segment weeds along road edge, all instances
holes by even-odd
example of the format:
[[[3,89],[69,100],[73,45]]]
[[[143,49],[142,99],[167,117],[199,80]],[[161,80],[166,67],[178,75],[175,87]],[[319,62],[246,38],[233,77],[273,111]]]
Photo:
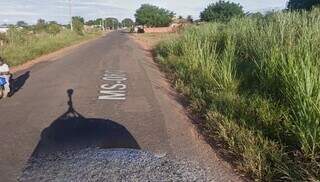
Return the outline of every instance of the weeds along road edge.
[[[59,33],[55,35],[51,35],[44,33],[39,34],[35,33],[30,35],[28,32],[15,30],[16,29],[11,29],[7,35],[8,39],[8,44],[0,48],[0,54],[10,66],[17,66],[28,62],[34,59],[46,54],[51,53],[58,50],[90,39],[101,36],[103,32],[87,32],[81,35],[75,32],[68,30],[64,30]]]
[[[319,54],[318,45],[320,35],[316,33],[320,28],[319,18],[320,10],[316,9],[311,12],[295,13],[277,13],[264,19],[254,18],[235,19],[226,24],[216,23],[188,28],[180,38],[162,43],[156,47],[157,57],[164,70],[168,73],[178,91],[182,92],[190,101],[190,108],[203,118],[205,131],[211,139],[224,141],[228,149],[237,156],[237,165],[239,169],[255,179],[268,181],[279,180],[290,180],[295,181],[320,179],[319,157],[320,153],[320,131],[319,122],[320,110],[319,65],[316,61]]]

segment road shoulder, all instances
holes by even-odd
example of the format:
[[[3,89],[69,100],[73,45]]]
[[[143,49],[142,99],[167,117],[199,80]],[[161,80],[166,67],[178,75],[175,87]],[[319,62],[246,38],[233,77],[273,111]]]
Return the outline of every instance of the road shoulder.
[[[164,116],[165,121],[170,144],[172,151],[172,155],[173,155],[179,158],[186,158],[192,159],[207,167],[211,168],[213,173],[224,181],[241,181],[241,179],[232,166],[221,158],[217,152],[206,142],[204,137],[199,133],[198,128],[185,107],[182,96],[177,93],[175,89],[171,87],[170,81],[166,79],[165,74],[160,71],[159,66],[154,60],[152,52],[153,48],[150,42],[141,40],[137,35],[131,35],[130,38],[140,45],[141,50],[146,56],[146,60],[141,60],[141,64],[145,70],[152,84],[152,88],[161,108],[160,108]]]

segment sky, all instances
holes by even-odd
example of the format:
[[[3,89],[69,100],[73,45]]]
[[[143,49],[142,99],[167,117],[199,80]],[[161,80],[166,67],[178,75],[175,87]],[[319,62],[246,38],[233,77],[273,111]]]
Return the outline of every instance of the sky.
[[[174,11],[179,16],[193,15],[194,19],[198,19],[200,13],[205,7],[211,3],[218,1],[219,0],[72,0],[72,16],[83,16],[86,20],[100,18],[115,17],[121,20],[128,17],[133,19],[134,17],[135,10],[139,8],[141,4],[145,4],[146,3],[155,5]],[[55,21],[66,24],[69,20],[69,0],[0,0],[0,24],[5,24],[15,23],[20,20],[24,20],[30,24],[34,24],[40,18],[50,21]],[[280,9],[285,8],[287,0],[229,0],[231,1],[239,3],[243,6],[245,11],[255,12],[259,11],[262,12],[274,9]]]

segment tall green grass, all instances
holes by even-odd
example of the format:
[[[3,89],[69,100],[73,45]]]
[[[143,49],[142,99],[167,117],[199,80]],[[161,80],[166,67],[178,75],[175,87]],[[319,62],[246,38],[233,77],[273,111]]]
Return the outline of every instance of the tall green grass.
[[[170,73],[178,90],[184,93],[190,100],[193,111],[203,117],[205,130],[208,136],[225,142],[231,151],[239,158],[238,163],[239,169],[256,179],[267,181],[281,180],[300,181],[320,179],[320,21],[320,10],[316,9],[311,12],[296,12],[278,13],[263,19],[246,18],[234,19],[226,24],[215,23],[186,29],[182,36],[176,39],[162,43],[157,47],[158,57],[165,70]]]
[[[78,34],[69,30],[64,30],[59,33],[55,35],[44,33],[35,33],[29,32],[25,30],[20,30],[12,28],[8,33],[6,37],[8,41],[3,47],[0,47],[0,56],[3,57],[10,66],[14,66],[19,65],[45,54],[55,51],[59,49],[87,39],[95,37],[101,35],[101,32],[88,32],[83,35]]]

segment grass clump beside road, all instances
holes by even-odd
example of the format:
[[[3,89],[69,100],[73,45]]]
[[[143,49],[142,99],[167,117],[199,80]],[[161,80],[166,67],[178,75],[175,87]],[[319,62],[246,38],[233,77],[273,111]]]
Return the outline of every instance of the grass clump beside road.
[[[320,10],[316,9],[311,12],[297,12],[277,13],[266,18],[244,18],[234,19],[228,23],[224,24],[215,23],[189,28],[179,38],[161,43],[157,48],[158,58],[163,67],[169,74],[174,81],[176,88],[189,98],[191,110],[203,118],[205,133],[216,140],[223,141],[230,150],[236,157],[239,169],[255,179],[265,181],[313,181],[320,180],[320,48]]]
[[[19,65],[45,54],[56,51],[57,50],[85,40],[99,36],[102,32],[95,31],[83,33],[82,35],[72,31],[68,30],[64,30],[54,35],[43,32],[41,33],[35,33],[29,32],[25,30],[20,30],[15,28],[11,28],[5,38],[6,40],[4,46],[0,47],[0,54],[6,61],[10,66],[14,66]]]

